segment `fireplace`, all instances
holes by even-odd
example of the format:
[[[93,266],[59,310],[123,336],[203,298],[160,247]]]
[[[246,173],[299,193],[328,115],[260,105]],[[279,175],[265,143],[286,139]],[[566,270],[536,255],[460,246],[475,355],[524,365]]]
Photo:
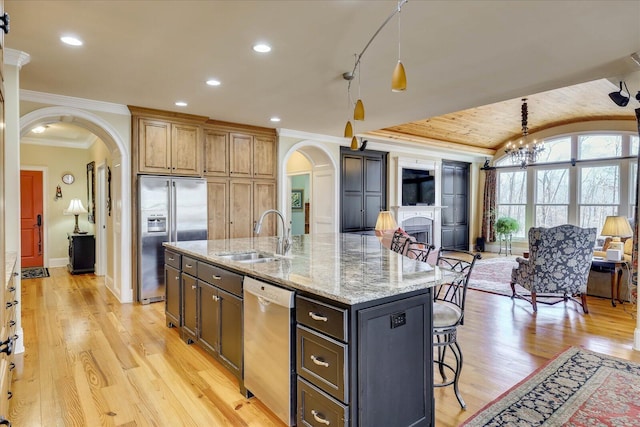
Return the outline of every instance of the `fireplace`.
[[[433,219],[421,216],[419,217],[414,217],[406,219],[401,223],[401,227],[405,230],[406,233],[414,237],[419,242],[430,244],[433,244]]]
[[[404,229],[407,233],[416,238],[416,240],[425,243],[433,244],[437,247],[441,246],[440,225],[440,214],[441,206],[393,206],[391,209],[398,225]]]

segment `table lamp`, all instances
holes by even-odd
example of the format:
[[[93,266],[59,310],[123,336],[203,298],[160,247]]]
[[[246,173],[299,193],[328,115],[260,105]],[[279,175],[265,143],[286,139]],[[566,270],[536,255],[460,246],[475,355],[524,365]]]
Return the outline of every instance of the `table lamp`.
[[[633,235],[633,232],[627,218],[622,216],[607,216],[600,235],[612,237],[612,241],[609,245],[608,249],[619,250],[622,256],[624,245],[621,241],[620,237],[628,237]]]
[[[378,216],[375,227],[376,234],[380,234],[384,231],[393,230],[397,229],[397,224],[393,216],[390,211],[381,211]]]
[[[64,214],[71,214],[75,215],[75,227],[73,233],[77,234],[81,232],[78,225],[78,215],[84,213],[89,213],[82,204],[80,199],[72,199],[68,207],[64,212]]]

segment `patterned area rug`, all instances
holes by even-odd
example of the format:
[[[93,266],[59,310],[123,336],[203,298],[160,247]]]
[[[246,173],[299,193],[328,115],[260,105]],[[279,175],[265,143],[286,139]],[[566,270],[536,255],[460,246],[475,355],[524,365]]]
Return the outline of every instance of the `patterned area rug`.
[[[49,276],[48,268],[40,267],[32,267],[28,268],[21,268],[21,279],[27,279],[44,278]]]
[[[573,347],[558,356],[462,424],[467,427],[486,426],[558,426],[565,425],[578,427],[595,426],[640,426],[640,364],[604,355],[580,348]]]
[[[477,260],[469,279],[469,288],[502,295],[511,296],[512,293],[510,285],[511,273],[513,267],[517,267],[516,256],[490,258]],[[516,284],[516,289],[518,293],[527,295],[530,293],[520,286]]]

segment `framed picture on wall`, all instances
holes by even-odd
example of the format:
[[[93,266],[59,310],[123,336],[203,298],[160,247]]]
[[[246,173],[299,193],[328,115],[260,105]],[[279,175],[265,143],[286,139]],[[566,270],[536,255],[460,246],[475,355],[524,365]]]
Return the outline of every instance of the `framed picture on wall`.
[[[304,189],[292,189],[291,192],[291,209],[295,211],[299,211],[303,209],[304,199]]]

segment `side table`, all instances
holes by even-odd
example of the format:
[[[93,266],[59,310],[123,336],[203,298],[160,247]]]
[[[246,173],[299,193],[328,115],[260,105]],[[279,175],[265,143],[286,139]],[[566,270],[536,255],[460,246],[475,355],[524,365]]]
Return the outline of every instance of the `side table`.
[[[68,269],[71,274],[85,273],[94,272],[95,256],[95,236],[91,234],[85,234],[67,233],[69,242],[69,247],[68,252],[69,258]]]
[[[609,271],[611,275],[611,300],[612,306],[616,306],[615,298],[621,303],[625,302],[620,297],[620,284],[623,271],[623,268],[628,266],[627,262],[623,260],[619,261],[596,258],[592,258],[591,268],[600,271]]]

